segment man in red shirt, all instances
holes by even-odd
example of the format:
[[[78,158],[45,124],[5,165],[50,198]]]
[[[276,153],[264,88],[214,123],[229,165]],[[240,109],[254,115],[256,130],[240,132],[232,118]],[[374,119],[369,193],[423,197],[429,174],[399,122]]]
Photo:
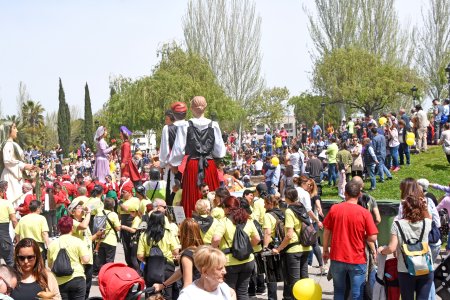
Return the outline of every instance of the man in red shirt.
[[[376,242],[378,230],[369,211],[358,205],[358,201],[361,191],[360,185],[357,182],[351,181],[345,185],[345,197],[346,201],[332,206],[323,223],[324,227],[323,244],[323,258],[325,263],[331,258],[330,272],[333,278],[334,292],[334,299],[343,300],[346,287],[346,276],[350,276],[352,297],[354,299],[362,299],[367,267],[366,263],[365,246],[366,242]],[[331,242],[331,253],[330,250],[330,240]]]

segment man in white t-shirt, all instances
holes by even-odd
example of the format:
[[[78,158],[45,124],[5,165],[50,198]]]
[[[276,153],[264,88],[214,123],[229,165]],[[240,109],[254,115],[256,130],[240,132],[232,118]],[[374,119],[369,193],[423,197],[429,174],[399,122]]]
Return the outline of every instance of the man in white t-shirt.
[[[257,159],[254,165],[255,169],[255,175],[262,175],[263,161],[262,161],[260,156],[258,154]]]
[[[292,145],[292,152],[290,156],[289,157],[289,164],[292,165],[294,174],[296,175],[300,175],[301,171],[300,153],[299,153],[297,144],[296,146],[295,144],[293,147]]]

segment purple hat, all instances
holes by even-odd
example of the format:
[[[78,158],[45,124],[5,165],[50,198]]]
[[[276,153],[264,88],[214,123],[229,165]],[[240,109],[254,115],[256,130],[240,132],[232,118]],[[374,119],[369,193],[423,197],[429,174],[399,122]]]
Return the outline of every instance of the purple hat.
[[[132,134],[132,132],[125,126],[121,126],[120,128],[120,132],[121,132],[127,135],[127,136],[131,136]]]

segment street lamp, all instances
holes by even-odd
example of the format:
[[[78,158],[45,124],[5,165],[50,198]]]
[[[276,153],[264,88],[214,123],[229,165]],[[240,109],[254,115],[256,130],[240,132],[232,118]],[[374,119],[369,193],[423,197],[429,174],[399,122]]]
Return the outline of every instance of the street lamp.
[[[413,104],[414,108],[416,106],[417,92],[418,90],[416,86],[415,85],[411,88],[411,92],[413,97]]]
[[[325,131],[324,124],[324,116],[326,103],[324,102],[321,103],[322,115],[322,136]]]
[[[450,62],[446,68],[445,69],[446,74],[447,72],[448,85],[449,93],[448,97],[450,100]]]

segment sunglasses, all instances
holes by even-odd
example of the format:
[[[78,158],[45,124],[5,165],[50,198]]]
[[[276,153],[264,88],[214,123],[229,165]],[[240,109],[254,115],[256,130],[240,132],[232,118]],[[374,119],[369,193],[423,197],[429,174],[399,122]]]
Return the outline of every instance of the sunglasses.
[[[17,256],[18,260],[22,262],[24,262],[26,260],[31,261],[35,259],[36,257],[35,255],[25,256],[19,256],[21,255]]]
[[[13,289],[7,281],[2,277],[0,277],[0,280],[2,280],[4,284],[5,284],[7,289],[6,294],[6,295],[10,295],[13,290]]]

